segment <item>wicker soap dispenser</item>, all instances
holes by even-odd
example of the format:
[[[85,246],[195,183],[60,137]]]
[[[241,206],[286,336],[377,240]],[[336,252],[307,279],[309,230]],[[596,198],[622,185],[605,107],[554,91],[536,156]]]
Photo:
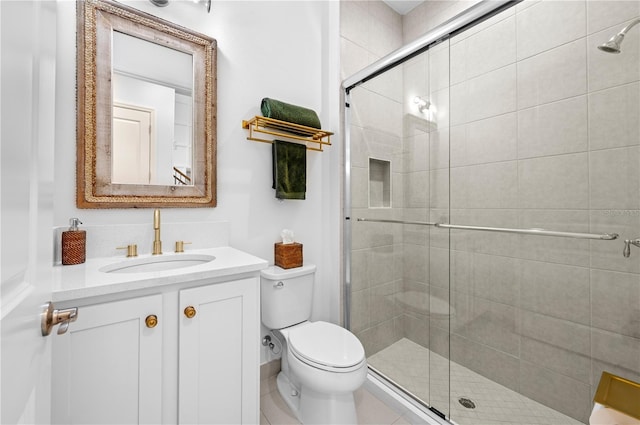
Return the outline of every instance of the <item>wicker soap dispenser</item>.
[[[84,263],[86,258],[86,230],[79,230],[78,225],[83,223],[77,218],[71,218],[69,221],[69,230],[62,232],[62,265],[72,265]]]

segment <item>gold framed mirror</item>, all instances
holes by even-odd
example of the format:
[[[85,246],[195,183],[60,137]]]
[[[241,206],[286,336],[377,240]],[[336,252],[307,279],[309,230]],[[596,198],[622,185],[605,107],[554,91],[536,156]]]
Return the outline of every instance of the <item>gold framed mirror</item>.
[[[214,39],[129,7],[109,0],[78,0],[77,8],[77,208],[216,207],[216,43]]]

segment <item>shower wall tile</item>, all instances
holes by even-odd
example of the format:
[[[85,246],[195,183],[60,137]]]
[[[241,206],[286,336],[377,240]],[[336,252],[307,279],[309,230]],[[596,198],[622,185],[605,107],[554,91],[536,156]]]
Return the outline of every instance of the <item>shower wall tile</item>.
[[[414,136],[408,137],[404,139],[404,150],[406,154],[406,163],[403,171],[407,172],[426,171],[430,169],[429,165],[430,161],[430,133],[423,133]]]
[[[437,248],[431,247],[427,261],[429,265],[429,277],[428,281],[431,286],[447,288],[449,287],[449,260],[450,253],[448,249]]]
[[[512,160],[517,159],[517,124],[516,113],[509,113],[454,127],[450,129],[451,159],[451,167],[456,167]]]
[[[456,250],[510,257],[516,256],[519,248],[519,235],[500,233],[475,231],[457,230],[451,230],[451,248]],[[457,224],[477,226],[517,228],[518,223],[518,209],[452,209],[450,222]]]
[[[516,59],[516,42],[513,36],[515,29],[515,17],[511,16],[467,38],[451,47],[451,78],[453,84],[476,77],[514,63]],[[499,44],[500,48],[496,48]]]
[[[638,166],[638,159],[640,155],[640,146],[624,148],[602,150],[591,152],[589,160],[590,174],[590,208],[595,209],[620,209],[635,210],[640,209],[640,170]]]
[[[485,299],[512,306],[518,306],[518,300],[521,260],[515,258],[480,254],[473,254],[472,271],[472,279],[473,293],[476,297]]]
[[[587,423],[592,407],[591,393],[589,385],[563,375],[559,374],[525,361],[520,361],[520,390],[522,394],[545,405],[562,412],[582,422]]]
[[[351,166],[356,167],[363,168],[368,166],[368,149],[365,140],[364,129],[355,125],[351,125],[349,130],[351,159]]]
[[[522,260],[520,272],[520,306],[526,310],[569,321],[586,325],[590,325],[590,301],[589,268]]]
[[[601,51],[597,49],[589,49],[588,56],[589,91],[595,91],[613,87],[633,82],[640,80],[640,33],[635,29],[625,35],[621,54],[612,54]],[[605,30],[594,34],[587,38],[587,45],[592,46],[596,46],[601,44],[617,33],[621,29],[621,25],[616,25]],[[622,26],[626,25],[629,22],[623,22]]]
[[[450,127],[450,116],[451,112],[450,108],[450,91],[447,89],[436,91],[431,91],[430,95],[432,106],[429,118],[430,131],[441,130]]]
[[[369,249],[361,249],[357,250],[352,250],[351,255],[351,283],[353,292],[361,291],[370,287],[370,278],[369,274],[371,259],[371,253]]]
[[[608,209],[606,210],[592,210],[590,218],[591,231],[595,233],[609,234],[614,233],[618,234],[619,238],[614,241],[590,241],[591,267],[597,269],[635,273],[640,273],[640,261],[633,261],[633,257],[637,260],[640,250],[632,246],[632,258],[624,258],[622,254],[623,244],[620,242],[626,239],[636,239],[640,233],[640,210]]]
[[[565,209],[587,209],[589,205],[589,196],[588,184],[589,180],[588,157],[586,153],[575,154],[546,157],[518,161],[519,201],[520,208]]]
[[[418,282],[427,283],[429,279],[429,259],[431,255],[430,247],[422,245],[406,245],[407,249],[405,249],[403,257],[403,270],[402,277],[407,280],[418,281]]]
[[[365,67],[369,64],[368,55],[367,50],[346,38],[340,38],[341,50],[341,60],[340,64],[341,68],[341,79],[343,80],[349,77]]]
[[[369,23],[368,19],[363,19],[363,16],[367,18],[368,13],[367,6],[367,2],[349,1],[340,1],[340,34],[342,38],[345,38],[358,45],[364,47],[368,46],[369,36]]]
[[[351,183],[352,205],[353,208],[367,208],[369,203],[368,198],[369,189],[368,191],[369,173],[368,168],[352,167],[351,172]]]
[[[429,246],[429,234],[427,226],[416,225],[412,225],[408,224],[403,226],[403,238],[405,253],[407,249],[413,249],[413,245],[424,246]],[[426,221],[426,209],[425,212],[417,221]],[[402,220],[413,221],[413,219],[409,218],[406,214]]]
[[[640,83],[632,83],[589,94],[589,133],[590,149],[594,150],[630,146],[640,144],[640,96]]]
[[[519,238],[519,245],[518,256],[524,259],[533,260],[577,266],[590,267],[590,245],[588,240],[582,240],[567,238],[531,236],[522,234]],[[519,224],[515,227],[524,229],[533,228],[581,233],[590,233],[589,216],[589,210],[556,210],[522,209],[519,214]]]
[[[379,57],[382,57],[402,46],[402,28],[391,26],[379,21],[373,15],[368,19],[370,19],[368,35],[368,46],[371,52]],[[372,3],[379,3],[377,2],[369,2]]]
[[[381,284],[386,284],[398,278],[401,267],[396,267],[399,261],[402,261],[402,245],[389,245],[387,246],[375,247],[370,250],[369,274],[370,280],[370,288]]]
[[[366,356],[370,356],[392,344],[402,338],[401,320],[392,319],[360,331],[356,332],[356,336],[360,339],[365,349]]]
[[[518,62],[517,71],[518,108],[522,109],[571,97],[585,94],[587,90],[587,73],[584,65],[587,59],[585,39],[580,39]]]
[[[630,337],[593,328],[591,337],[592,339],[592,354],[594,361],[598,361],[614,365],[622,369],[625,369],[633,374],[640,374],[640,339]],[[621,376],[627,376],[624,372]]]
[[[388,320],[391,320],[401,313],[395,301],[395,297],[398,292],[400,292],[400,281],[399,281],[389,283],[372,287],[370,291],[370,310],[375,313],[371,315],[370,320],[371,324],[374,326]]]
[[[411,314],[404,314],[402,317],[402,325],[405,337],[425,348],[429,348],[430,344],[430,327],[424,325],[429,321],[423,316],[415,316]]]
[[[404,195],[404,173],[392,173],[391,191],[392,208],[402,208],[405,206]]]
[[[428,54],[429,80],[429,86],[431,91],[437,91],[449,88],[450,83],[449,82],[449,50],[448,43],[445,42],[429,50]]]
[[[589,355],[580,354],[549,344],[544,341],[539,341],[531,338],[523,337],[521,340],[521,349],[520,358],[526,361],[579,381],[586,384],[590,384],[591,380],[591,359]]]
[[[586,6],[584,1],[542,1],[517,14],[517,59],[521,60],[585,36],[586,32],[585,22],[586,18]]]
[[[405,184],[405,191],[404,195],[405,205],[412,208],[427,208],[429,200],[429,171],[418,171],[416,172],[412,172],[406,173],[404,178]]]
[[[451,250],[450,255],[450,291],[463,294],[472,294],[474,289],[473,284],[473,277],[475,254],[471,252],[465,251]]]
[[[516,110],[516,66],[513,64],[452,86],[450,103],[451,125],[458,125],[502,114]],[[491,98],[491,102],[486,101]]]
[[[586,2],[587,10],[587,28],[589,35],[614,25],[619,25],[621,30],[624,25],[623,23],[631,17],[635,17],[640,15],[640,2],[635,0],[629,1],[605,0],[590,0]]]
[[[450,341],[451,351],[451,360],[468,368],[498,383],[516,391],[520,388],[519,364],[519,360],[515,357],[505,353],[498,351],[455,334],[453,334]]]
[[[520,310],[521,322],[520,328],[522,337],[545,343],[577,354],[588,356],[591,354],[590,347],[590,327],[583,325],[524,310]]]
[[[403,80],[402,76],[403,72],[401,67],[398,67],[391,69],[377,77],[368,81],[366,84],[367,89],[374,93],[385,97],[401,104],[403,100]]]
[[[509,19],[514,16],[516,12],[516,8],[510,8],[505,10],[500,13],[495,15],[480,23],[456,35],[450,39],[452,46],[463,41],[464,40],[499,23],[504,20]],[[473,2],[468,2],[468,5],[471,6]]]
[[[368,3],[369,13],[376,22],[382,23],[388,26],[401,29],[402,21],[402,16],[396,12],[385,3],[380,1],[373,1]]]
[[[640,339],[640,275],[599,270],[591,270],[591,314],[593,327]]]
[[[516,161],[509,161],[500,163],[484,164],[450,169],[451,181],[451,208],[516,208],[518,203],[517,191],[518,187],[517,182],[518,170]]]
[[[519,111],[518,116],[518,158],[526,158],[582,152],[588,151],[587,99],[586,95],[577,97]]]
[[[370,327],[370,307],[371,303],[370,292],[367,288],[366,290],[356,291],[352,291],[351,304],[351,330],[356,333],[364,330]]]
[[[429,142],[430,140],[429,149],[429,170],[445,169],[449,169],[450,131],[449,127],[434,131],[429,134]]]
[[[449,198],[450,182],[449,169],[445,168],[446,169],[437,169],[429,172],[430,179],[429,182],[429,206],[435,208],[447,208],[449,205]]]
[[[469,302],[466,306],[468,316],[463,315],[458,303],[454,303],[456,313],[452,318],[451,327],[453,333],[513,356],[519,356],[519,347],[520,337],[518,329],[517,311],[515,307],[487,300],[475,296],[463,295],[470,298]],[[455,301],[459,300],[456,295]]]

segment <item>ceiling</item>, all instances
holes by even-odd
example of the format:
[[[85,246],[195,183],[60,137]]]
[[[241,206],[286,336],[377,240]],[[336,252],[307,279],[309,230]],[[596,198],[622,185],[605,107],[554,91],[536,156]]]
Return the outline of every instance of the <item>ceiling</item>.
[[[424,0],[383,0],[385,3],[401,15],[404,15],[408,13],[412,10],[417,6],[424,2]]]

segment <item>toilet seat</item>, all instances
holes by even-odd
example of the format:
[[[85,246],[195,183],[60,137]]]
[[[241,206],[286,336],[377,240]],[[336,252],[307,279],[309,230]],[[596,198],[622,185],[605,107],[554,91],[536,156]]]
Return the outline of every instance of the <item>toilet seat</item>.
[[[311,366],[328,371],[342,373],[350,372],[361,368],[365,358],[364,348],[356,336],[347,330],[339,326],[326,322],[310,322],[302,326],[297,326],[289,331],[287,338],[290,352],[301,361]]]

